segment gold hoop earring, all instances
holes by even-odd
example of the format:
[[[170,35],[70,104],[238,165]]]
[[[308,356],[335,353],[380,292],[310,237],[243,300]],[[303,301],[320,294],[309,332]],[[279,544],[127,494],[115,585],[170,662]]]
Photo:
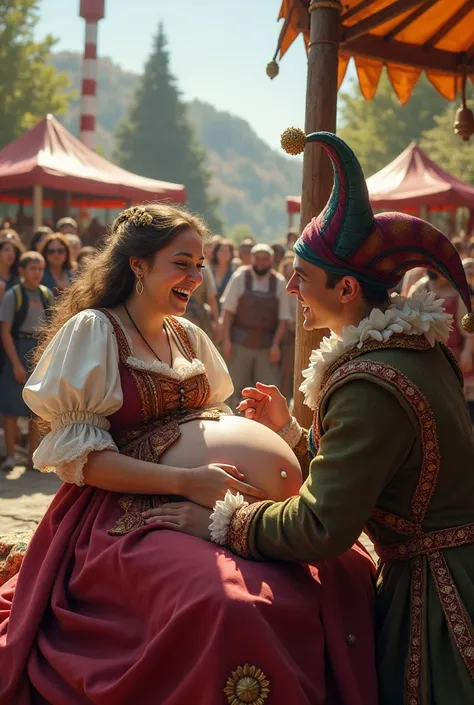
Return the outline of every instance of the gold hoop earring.
[[[136,292],[138,296],[141,296],[143,294],[144,288],[141,278],[138,278],[137,282],[136,283]]]

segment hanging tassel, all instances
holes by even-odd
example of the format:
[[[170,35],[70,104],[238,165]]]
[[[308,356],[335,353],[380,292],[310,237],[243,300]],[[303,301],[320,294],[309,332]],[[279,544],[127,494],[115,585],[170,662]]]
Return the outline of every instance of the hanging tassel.
[[[467,107],[466,100],[466,71],[464,68],[461,80],[461,89],[462,107],[457,110],[456,113],[454,125],[454,132],[461,137],[462,141],[469,141],[470,137],[474,134],[474,116],[472,111]]]

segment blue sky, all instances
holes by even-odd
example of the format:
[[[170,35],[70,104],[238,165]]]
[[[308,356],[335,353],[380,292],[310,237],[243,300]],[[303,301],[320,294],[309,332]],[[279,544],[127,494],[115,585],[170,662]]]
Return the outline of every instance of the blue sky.
[[[266,76],[265,69],[275,50],[280,27],[276,20],[281,0],[105,0],[106,18],[99,23],[98,53],[109,57],[123,68],[138,73],[142,71],[159,21],[163,20],[169,43],[172,70],[185,99],[198,98],[247,120],[262,138],[273,147],[279,148],[279,135],[288,125],[304,126],[304,110],[306,86],[306,56],[302,37],[293,45],[282,61],[279,76],[272,81]],[[57,50],[84,51],[84,22],[79,16],[79,0],[41,0],[41,19],[36,29],[37,38],[49,33],[58,38]]]

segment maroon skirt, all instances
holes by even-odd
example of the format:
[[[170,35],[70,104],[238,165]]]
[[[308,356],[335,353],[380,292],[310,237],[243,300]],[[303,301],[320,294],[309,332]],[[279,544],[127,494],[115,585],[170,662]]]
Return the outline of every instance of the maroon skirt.
[[[246,561],[213,544],[188,536],[147,525],[120,536],[108,533],[122,515],[117,494],[94,488],[63,484],[35,533],[20,571],[0,589],[0,705],[219,705],[247,703],[262,705],[373,705],[377,704],[373,627],[374,592],[372,560],[359,545],[336,559],[324,561],[313,567],[293,564]]]

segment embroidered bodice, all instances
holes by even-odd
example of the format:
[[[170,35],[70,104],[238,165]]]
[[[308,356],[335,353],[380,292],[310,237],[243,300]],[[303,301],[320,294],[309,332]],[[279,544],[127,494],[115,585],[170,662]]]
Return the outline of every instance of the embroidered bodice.
[[[104,311],[113,326],[119,353],[119,372],[124,401],[122,407],[109,417],[111,433],[113,437],[127,430],[147,425],[157,420],[183,417],[191,411],[202,408],[208,403],[210,391],[209,381],[203,363],[197,358],[184,328],[176,319],[169,317],[166,321],[169,333],[175,343],[189,364],[176,371],[160,361],[146,363],[134,357],[127,337],[123,328],[115,316],[108,311]]]

